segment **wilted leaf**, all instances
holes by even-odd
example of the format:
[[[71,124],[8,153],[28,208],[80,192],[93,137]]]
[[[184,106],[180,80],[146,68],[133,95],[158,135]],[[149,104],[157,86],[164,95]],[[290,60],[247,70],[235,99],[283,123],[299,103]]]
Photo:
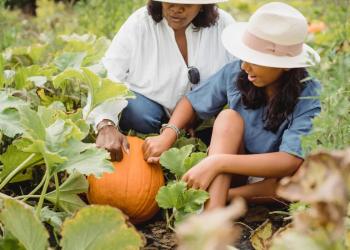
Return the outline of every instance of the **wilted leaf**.
[[[94,250],[96,249],[111,250],[139,249],[143,244],[142,238],[133,227],[129,227],[126,223],[123,213],[118,209],[107,206],[92,206],[83,208],[72,218],[65,221],[63,225],[61,245],[63,250]]]
[[[41,221],[45,222],[51,225],[57,233],[60,233],[61,231],[61,227],[65,218],[69,215],[68,214],[64,212],[56,212],[51,210],[47,207],[45,207],[41,209],[40,214]]]
[[[268,220],[267,220],[255,230],[252,233],[250,240],[251,243],[255,250],[268,250],[270,245],[273,234],[272,223]]]
[[[48,241],[49,235],[45,228],[41,223],[34,213],[33,209],[27,205],[19,202],[13,199],[1,194],[0,199],[1,206],[0,219],[5,228],[11,232],[11,234],[21,242],[27,250],[46,250],[48,245]]]

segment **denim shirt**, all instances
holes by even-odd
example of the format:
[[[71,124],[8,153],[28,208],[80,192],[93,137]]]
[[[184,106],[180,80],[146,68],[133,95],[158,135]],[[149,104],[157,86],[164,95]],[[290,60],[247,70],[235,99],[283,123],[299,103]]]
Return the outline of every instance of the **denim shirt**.
[[[257,153],[284,152],[303,158],[304,154],[301,144],[301,137],[309,133],[312,128],[312,119],[320,112],[321,108],[320,102],[318,97],[321,87],[320,83],[314,80],[309,80],[305,82],[305,86],[293,111],[285,121],[281,124],[276,132],[269,131],[264,128],[264,123],[263,119],[264,113],[264,106],[257,109],[247,109],[243,104],[241,100],[241,94],[236,85],[237,78],[241,70],[241,61],[237,60],[224,66],[222,69],[205,81],[198,87],[186,95],[197,114],[200,118],[205,119],[215,116],[221,111],[226,104],[232,109],[238,112],[244,120],[244,144],[247,151],[253,154]]]

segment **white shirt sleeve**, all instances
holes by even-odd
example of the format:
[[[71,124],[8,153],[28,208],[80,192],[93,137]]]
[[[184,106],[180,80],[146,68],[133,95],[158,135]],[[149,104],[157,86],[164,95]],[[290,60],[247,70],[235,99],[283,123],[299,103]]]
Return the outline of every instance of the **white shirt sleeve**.
[[[106,68],[107,72],[107,77],[113,81],[126,83],[128,75],[132,53],[132,50],[135,46],[136,37],[138,26],[137,19],[132,15],[122,26],[118,32],[115,36],[110,46],[102,59],[102,65]],[[118,116],[121,111],[127,106],[128,101],[119,99],[115,100],[108,101],[97,107],[91,112],[87,118],[87,122],[93,126],[96,132],[96,127],[103,119],[107,119],[112,121],[116,124],[118,124]]]
[[[137,40],[137,36],[139,24],[138,20],[134,15],[130,16],[126,22],[122,26],[118,32],[113,39],[111,44],[107,51],[102,59],[102,63],[107,70],[108,74],[108,78],[114,81],[121,82],[125,82],[129,73],[131,58],[133,54],[133,49],[136,47],[135,44]]]
[[[128,103],[127,100],[123,99],[115,99],[113,100],[107,101],[93,109],[90,113],[86,120],[89,124],[93,125],[95,132],[97,132],[97,126],[102,120],[107,119],[112,121],[116,124],[118,124],[118,116],[121,111],[126,107]]]

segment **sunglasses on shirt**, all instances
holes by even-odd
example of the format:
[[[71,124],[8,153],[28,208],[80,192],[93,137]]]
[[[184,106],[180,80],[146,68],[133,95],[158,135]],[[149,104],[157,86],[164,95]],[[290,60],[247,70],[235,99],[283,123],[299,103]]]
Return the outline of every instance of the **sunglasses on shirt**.
[[[191,67],[193,66],[189,67],[188,68],[188,78],[190,82],[194,85],[197,85],[199,83],[200,79],[200,75],[199,70],[195,67]]]

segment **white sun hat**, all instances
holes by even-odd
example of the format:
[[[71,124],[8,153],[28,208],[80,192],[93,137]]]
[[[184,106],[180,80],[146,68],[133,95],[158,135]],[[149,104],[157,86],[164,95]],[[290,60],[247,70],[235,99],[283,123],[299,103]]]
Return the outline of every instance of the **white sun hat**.
[[[223,2],[225,2],[228,0],[156,0],[154,1],[163,2],[179,4],[211,4]]]
[[[304,43],[307,33],[307,21],[303,15],[296,9],[284,3],[278,2],[271,2],[260,7],[250,18],[248,22],[238,22],[226,27],[222,34],[222,41],[225,47],[231,54],[244,61],[254,64],[264,66],[282,68],[298,68],[312,66],[320,61],[320,57],[316,51]]]

